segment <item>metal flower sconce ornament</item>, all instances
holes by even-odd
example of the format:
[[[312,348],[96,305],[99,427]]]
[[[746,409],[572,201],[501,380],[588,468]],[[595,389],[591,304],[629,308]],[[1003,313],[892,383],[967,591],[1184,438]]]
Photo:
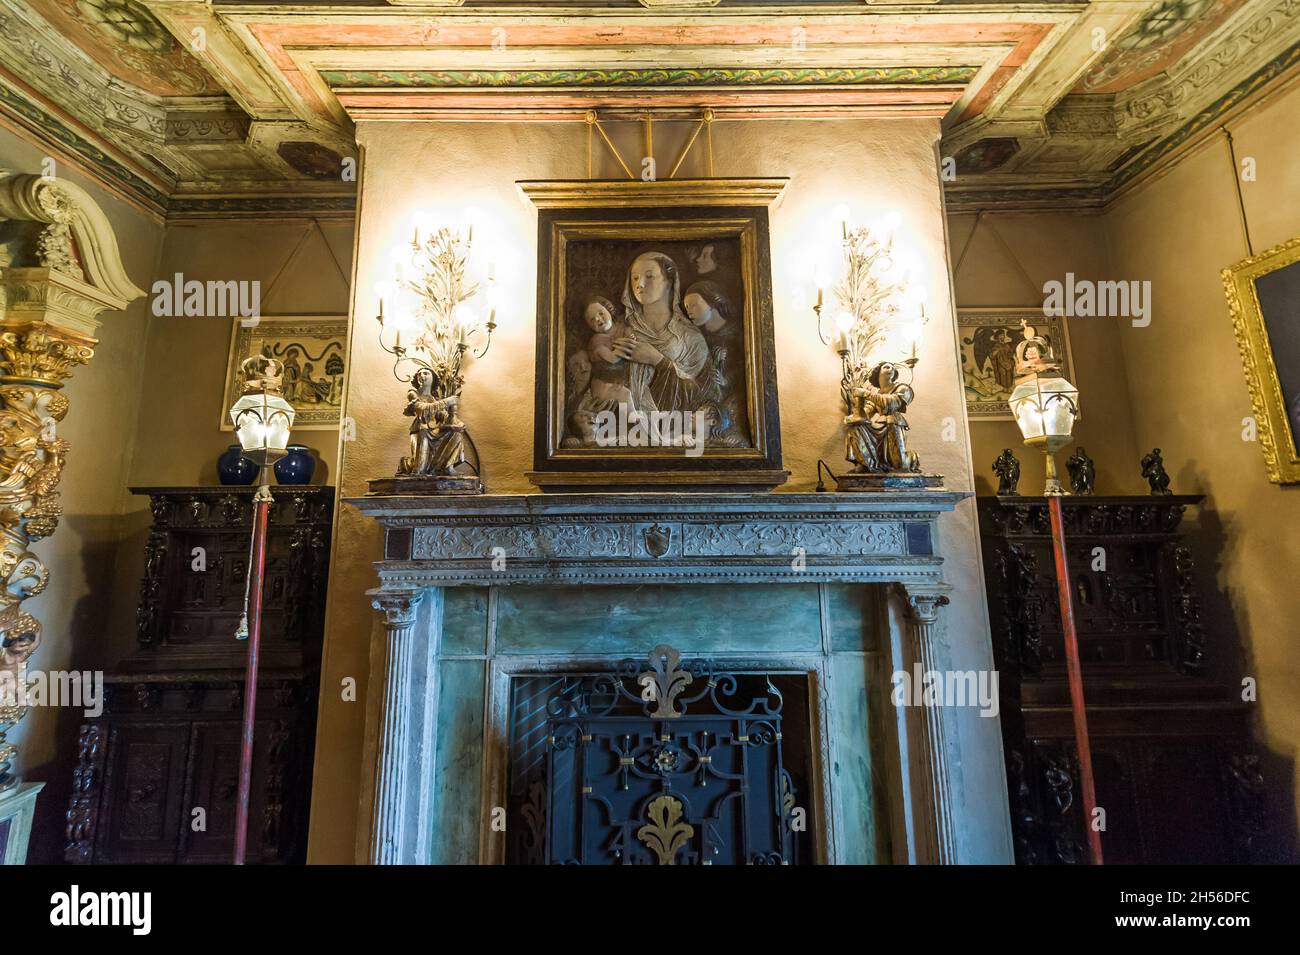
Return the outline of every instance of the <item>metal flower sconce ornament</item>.
[[[832,284],[828,270],[818,270],[815,311],[819,338],[838,352],[842,365],[841,394],[844,406],[846,460],[855,466],[851,471],[836,477],[838,491],[872,491],[941,486],[941,476],[922,473],[918,455],[907,447],[908,425],[905,414],[915,397],[911,383],[924,323],[925,285],[915,279],[916,266],[906,252],[895,248],[893,234],[899,219],[893,214],[874,226],[849,229],[846,210],[835,211],[840,224],[843,262],[841,278]],[[835,298],[832,337],[828,338],[825,323],[828,287]],[[881,358],[881,350],[899,345],[910,346],[910,355],[894,360]]]
[[[468,276],[474,228],[472,221],[462,228],[415,226],[411,242],[393,250],[394,279],[377,285],[380,346],[394,357],[393,376],[409,385],[403,414],[412,418],[408,453],[400,460],[396,477],[370,481],[372,493],[474,494],[483,493],[478,452],[459,413],[467,353],[477,360],[487,354],[496,325],[497,286],[494,266],[488,264],[486,283],[481,284]]]

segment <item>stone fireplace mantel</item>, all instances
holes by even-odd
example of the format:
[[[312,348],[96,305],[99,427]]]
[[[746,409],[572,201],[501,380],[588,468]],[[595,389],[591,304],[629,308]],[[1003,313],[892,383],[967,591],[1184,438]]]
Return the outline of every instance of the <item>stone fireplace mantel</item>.
[[[443,588],[523,585],[569,587],[640,584],[875,584],[889,594],[889,657],[894,669],[943,667],[938,610],[948,602],[938,521],[968,494],[930,490],[874,493],[642,493],[490,495],[457,497],[365,496],[346,501],[385,527],[384,558],[375,564],[380,584],[368,593],[386,623],[371,652],[370,695],[375,700],[366,737],[368,754],[359,860],[380,863],[425,861],[426,822],[434,776],[440,597]],[[902,792],[895,825],[906,848],[899,861],[956,862],[948,745],[952,736],[942,707],[898,707],[895,716]],[[485,770],[484,807],[492,806],[487,790],[490,773]],[[494,858],[485,841],[483,859]]]
[[[965,495],[949,491],[845,495],[836,493],[722,494],[665,493],[492,495],[457,497],[368,496],[347,501],[386,527],[384,559],[376,565],[382,585],[374,595],[433,586],[558,583],[581,584],[752,582],[938,582],[942,563],[935,542],[933,524],[939,514],[951,510]]]

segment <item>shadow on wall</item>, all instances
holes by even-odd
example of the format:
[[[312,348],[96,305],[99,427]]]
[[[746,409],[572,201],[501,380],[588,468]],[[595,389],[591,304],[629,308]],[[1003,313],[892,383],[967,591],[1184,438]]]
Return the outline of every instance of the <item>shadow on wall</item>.
[[[1201,619],[1206,633],[1205,676],[1229,687],[1242,687],[1245,678],[1259,673],[1248,648],[1255,645],[1252,634],[1243,631],[1241,622],[1233,610],[1234,595],[1218,583],[1227,578],[1226,568],[1232,564],[1234,542],[1243,532],[1234,526],[1232,516],[1214,508],[1212,476],[1189,460],[1180,467],[1171,485],[1176,492],[1204,493],[1207,499],[1198,510],[1194,528],[1184,538],[1193,552],[1201,606]],[[1245,776],[1234,781],[1241,793],[1262,786],[1263,814],[1261,835],[1257,836],[1252,857],[1274,865],[1300,862],[1300,833],[1296,828],[1295,753],[1271,750],[1261,735],[1260,720],[1257,710],[1251,725],[1258,761],[1259,781]]]
[[[108,612],[115,584],[114,566],[119,528],[117,517],[66,515],[61,518],[62,529],[80,539],[81,576],[88,591],[76,601],[67,633],[53,632],[46,626],[44,640],[65,644],[50,662],[69,669],[103,668],[117,659],[109,660],[106,643]],[[22,773],[26,779],[46,783],[36,803],[28,860],[32,865],[63,862],[65,816],[71,792],[72,774],[77,761],[79,728],[83,720],[83,708],[71,706],[47,709],[40,715],[54,722],[52,758],[43,763],[27,765]],[[71,567],[62,572],[71,577]]]

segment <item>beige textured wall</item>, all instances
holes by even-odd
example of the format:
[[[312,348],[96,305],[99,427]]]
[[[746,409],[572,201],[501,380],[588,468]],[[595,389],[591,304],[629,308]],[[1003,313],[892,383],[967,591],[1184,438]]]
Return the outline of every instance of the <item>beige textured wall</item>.
[[[122,487],[217,484],[216,459],[237,438],[219,425],[225,419],[224,384],[234,319],[219,317],[157,317],[150,315],[147,334],[142,334],[147,373],[132,379],[131,387],[142,393],[138,435]],[[166,232],[160,260],[142,288],[181,272],[186,279],[260,281],[262,290],[262,315],[347,315],[353,232],[353,223],[291,220],[234,221],[171,225]],[[118,589],[111,616],[112,664],[135,650],[135,609],[149,523],[148,498],[128,495],[118,556]],[[332,484],[337,456],[337,430],[295,431],[292,439],[317,451],[318,463],[312,482]]]
[[[148,323],[147,304],[143,298],[121,313],[104,313],[94,360],[75,371],[65,389],[71,408],[59,431],[71,444],[60,487],[64,515],[55,534],[32,548],[50,569],[50,582],[45,592],[23,604],[43,625],[43,643],[28,665],[33,670],[89,669],[106,663],[104,622],[115,589],[114,560],[121,524],[128,462],[133,450],[144,358],[141,346]],[[26,779],[47,782],[38,800],[29,860],[36,863],[61,860],[62,820],[69,795],[80,709],[33,708],[9,738],[19,744],[18,770]],[[54,173],[88,190],[112,222],[127,273],[136,285],[145,289],[157,261],[164,232],[161,226],[60,161]],[[0,168],[40,175],[45,152],[0,127]]]
[[[1300,619],[1300,591],[1294,583],[1300,561],[1300,487],[1270,484],[1258,445],[1242,441],[1243,420],[1252,410],[1220,279],[1220,270],[1247,256],[1234,185],[1234,171],[1224,138],[1215,136],[1203,149],[1116,204],[1105,220],[1107,239],[1119,276],[1152,281],[1155,309],[1150,327],[1120,329],[1136,439],[1140,449],[1160,445],[1175,491],[1203,491],[1209,496],[1201,570],[1222,593],[1207,606],[1211,652],[1222,658],[1218,634],[1240,632],[1247,658],[1243,673],[1258,678],[1260,727],[1270,758],[1266,771],[1291,811],[1298,780],[1295,763],[1300,740],[1300,663],[1296,651],[1296,621]],[[1294,120],[1300,108],[1300,87],[1294,87],[1231,123],[1238,157],[1256,160],[1258,180],[1242,183],[1245,206],[1256,253],[1300,234],[1300,128]]]
[[[1097,215],[1045,212],[1029,213],[983,213],[953,214],[949,220],[957,305],[962,308],[1042,307],[1044,282],[1064,280],[1068,271],[1078,279],[1105,280],[1112,272],[1102,217]],[[1081,446],[1097,463],[1097,494],[1121,494],[1145,492],[1128,404],[1118,320],[1080,317],[1066,320],[1072,352],[1075,384],[1080,388],[1082,417],[1075,430],[1076,443],[1059,456],[1058,465],[1064,478],[1064,460]],[[970,434],[977,492],[983,496],[996,492],[997,480],[990,467],[1001,450],[1010,447],[1022,463],[1021,494],[1041,494],[1044,478],[1043,455],[1026,447],[1014,421],[970,420]]]
[[[421,209],[439,218],[458,214],[469,203],[481,211],[475,246],[495,254],[506,303],[490,355],[469,370],[463,413],[481,452],[490,491],[529,492],[523,472],[531,468],[536,269],[536,215],[513,184],[520,179],[582,178],[587,172],[583,124],[520,124],[362,123],[357,132],[364,151],[348,414],[357,421],[357,440],[342,445],[341,482],[344,496],[365,494],[367,479],[392,474],[405,445],[408,423],[400,413],[404,387],[391,379],[390,360],[376,345],[374,282],[387,277],[389,248],[409,237],[412,213]],[[843,468],[838,397],[838,358],[818,342],[805,291],[813,248],[839,255],[831,208],[847,202],[857,222],[895,209],[903,216],[900,236],[929,267],[930,323],[917,374],[918,404],[911,416],[913,441],[925,467],[945,473],[949,488],[970,491],[972,482],[959,383],[936,155],[937,123],[928,120],[729,123],[714,128],[717,176],[790,176],[785,196],[771,214],[777,357],[785,464],[793,473],[788,490],[811,489],[818,457]],[[354,859],[355,821],[363,770],[360,764],[365,702],[342,702],[337,688],[347,676],[365,685],[371,636],[379,622],[361,593],[375,583],[370,562],[379,556],[380,534],[346,505],[339,520],[332,565],[309,856],[316,862],[346,862]],[[999,862],[1011,857],[998,723],[976,718],[960,721],[957,797],[966,825],[961,832],[964,859]],[[966,669],[992,665],[972,506],[965,505],[942,524],[947,577],[955,587],[949,621],[954,666]],[[672,154],[671,131],[655,127],[659,157]],[[615,174],[604,159],[598,174]],[[681,175],[699,173],[694,161]]]

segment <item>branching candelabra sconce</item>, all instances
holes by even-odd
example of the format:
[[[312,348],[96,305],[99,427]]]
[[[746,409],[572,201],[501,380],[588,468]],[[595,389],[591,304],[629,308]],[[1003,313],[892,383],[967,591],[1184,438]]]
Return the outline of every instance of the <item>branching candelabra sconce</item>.
[[[54,533],[62,510],[57,488],[70,445],[58,432],[70,406],[62,387],[75,369],[93,358],[100,312],[122,309],[145,293],[130,281],[123,268],[111,224],[87,193],[76,186],[54,178],[0,172],[0,222],[6,235],[0,260],[0,799],[20,783],[9,767],[17,749],[5,740],[5,732],[23,716],[27,662],[42,642],[41,624],[19,605],[46,588],[50,572],[29,546]]]
[[[832,284],[829,270],[818,269],[815,278],[818,291],[814,309],[820,339],[837,350],[842,362],[841,396],[844,406],[846,460],[854,466],[852,470],[836,477],[838,491],[872,491],[941,486],[941,476],[922,474],[918,454],[908,449],[906,411],[915,398],[911,381],[924,321],[925,286],[913,280],[909,258],[894,247],[893,231],[898,222],[892,216],[873,227],[848,228],[847,213],[837,210],[841,231],[843,261],[841,278]],[[911,343],[910,356],[895,361],[879,358],[880,350],[901,340]],[[828,338],[824,321],[827,291],[831,284],[836,307],[832,310],[833,338]]]
[[[474,232],[472,222],[461,229],[416,227],[410,243],[394,251],[394,279],[379,285],[379,345],[394,358],[394,377],[409,384],[404,414],[411,417],[409,452],[399,462],[396,477],[371,482],[372,493],[474,494],[483,493],[478,452],[459,414],[466,354],[480,359],[487,354],[496,325],[497,286],[494,267],[489,264],[484,288],[467,274]]]

